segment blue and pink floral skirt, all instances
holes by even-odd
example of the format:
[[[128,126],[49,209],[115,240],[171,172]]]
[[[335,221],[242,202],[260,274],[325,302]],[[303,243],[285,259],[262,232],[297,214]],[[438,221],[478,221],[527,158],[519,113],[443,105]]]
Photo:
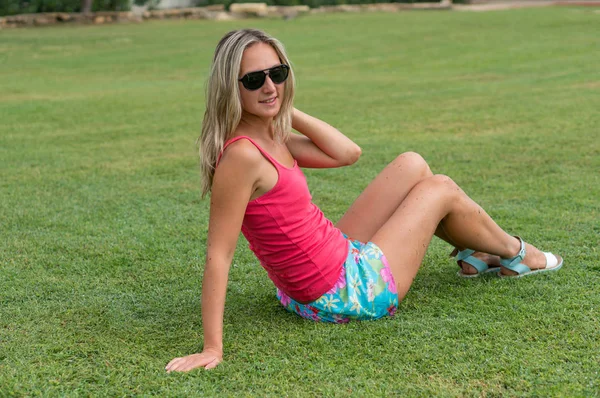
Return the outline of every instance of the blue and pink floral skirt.
[[[393,316],[398,306],[398,298],[396,285],[387,260],[380,248],[371,242],[365,243],[347,238],[349,242],[348,255],[338,281],[329,291],[311,303],[303,304],[297,302],[277,289],[277,297],[286,309],[299,315],[304,318],[319,321],[342,323],[346,323],[352,320],[371,320],[380,318],[384,316]]]

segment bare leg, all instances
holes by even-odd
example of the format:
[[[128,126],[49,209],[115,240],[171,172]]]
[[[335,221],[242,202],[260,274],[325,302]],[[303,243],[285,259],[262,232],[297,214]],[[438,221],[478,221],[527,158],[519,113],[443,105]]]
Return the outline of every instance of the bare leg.
[[[503,231],[489,216],[484,210],[467,196],[449,177],[437,175],[420,182],[413,188],[388,220],[370,239],[383,250],[388,260],[397,285],[399,298],[402,299],[408,291],[419,268],[431,239],[442,220],[444,229],[449,238],[460,246],[506,258],[514,257],[520,249],[520,241]],[[545,268],[545,256],[533,246],[527,245],[528,253],[523,262],[533,269]]]
[[[400,155],[380,172],[355,201],[336,225],[341,230],[351,238],[364,242],[370,241],[373,236],[394,213],[410,192],[417,184],[433,175],[427,163],[419,154],[412,152],[407,152]],[[435,235],[460,250],[466,249],[452,240],[445,231],[441,223],[436,228]],[[485,253],[475,253],[474,255],[490,265],[499,265],[499,258]],[[473,274],[478,271],[469,264],[461,263],[463,273]]]
[[[391,216],[415,185],[433,175],[426,161],[419,154],[412,152],[408,152],[400,155],[384,168],[358,197],[339,221],[335,225],[351,238],[367,243],[375,233]]]
[[[391,216],[415,185],[433,175],[426,161],[418,154],[414,152],[407,152],[400,155],[380,172],[355,201],[335,226],[352,238],[367,243],[375,233]],[[436,236],[455,246],[440,225],[436,230]]]

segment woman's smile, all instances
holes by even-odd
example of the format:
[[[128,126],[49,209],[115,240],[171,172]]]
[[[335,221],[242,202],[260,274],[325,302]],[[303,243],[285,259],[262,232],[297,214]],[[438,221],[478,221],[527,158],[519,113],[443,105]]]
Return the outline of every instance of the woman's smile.
[[[274,105],[278,97],[277,96],[261,101],[259,101],[259,103],[269,105]]]

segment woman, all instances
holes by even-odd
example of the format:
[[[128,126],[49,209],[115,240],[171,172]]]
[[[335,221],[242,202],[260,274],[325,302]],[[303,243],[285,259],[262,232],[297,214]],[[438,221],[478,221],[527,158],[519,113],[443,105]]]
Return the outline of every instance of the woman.
[[[223,316],[228,273],[240,231],[278,289],[277,296],[286,309],[309,319],[341,323],[356,319],[374,319],[394,313],[399,301],[407,294],[433,235],[455,246],[461,275],[471,277],[495,270],[505,278],[559,270],[563,258],[546,253],[505,232],[447,176],[433,174],[422,157],[415,153],[405,153],[399,156],[375,178],[334,226],[313,203],[300,167],[325,168],[352,165],[359,157],[362,149],[333,127],[294,108],[293,103],[295,80],[285,50],[279,41],[258,30],[239,30],[226,34],[217,46],[208,84],[207,105],[201,136],[201,151],[204,194],[211,192],[211,198],[206,261],[202,292],[202,314],[204,333],[204,347],[201,353],[173,359],[166,367],[167,371],[187,371],[198,367],[213,368],[223,360]],[[301,134],[291,134],[292,127]]]

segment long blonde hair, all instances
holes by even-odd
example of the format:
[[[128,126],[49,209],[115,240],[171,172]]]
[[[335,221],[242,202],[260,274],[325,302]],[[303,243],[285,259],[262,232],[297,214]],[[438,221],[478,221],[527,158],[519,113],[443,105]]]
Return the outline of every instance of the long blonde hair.
[[[291,130],[295,84],[294,74],[282,43],[262,31],[253,29],[244,29],[229,32],[221,39],[216,48],[206,89],[206,109],[202,125],[201,134],[198,140],[200,144],[200,164],[202,180],[202,194],[203,198],[211,190],[217,159],[223,148],[225,142],[231,138],[241,120],[242,111],[238,80],[241,62],[244,50],[253,44],[262,42],[271,45],[278,55],[281,63],[290,66],[290,72],[284,88],[284,96],[279,113],[273,119],[274,139],[280,142],[285,142],[289,137]]]

